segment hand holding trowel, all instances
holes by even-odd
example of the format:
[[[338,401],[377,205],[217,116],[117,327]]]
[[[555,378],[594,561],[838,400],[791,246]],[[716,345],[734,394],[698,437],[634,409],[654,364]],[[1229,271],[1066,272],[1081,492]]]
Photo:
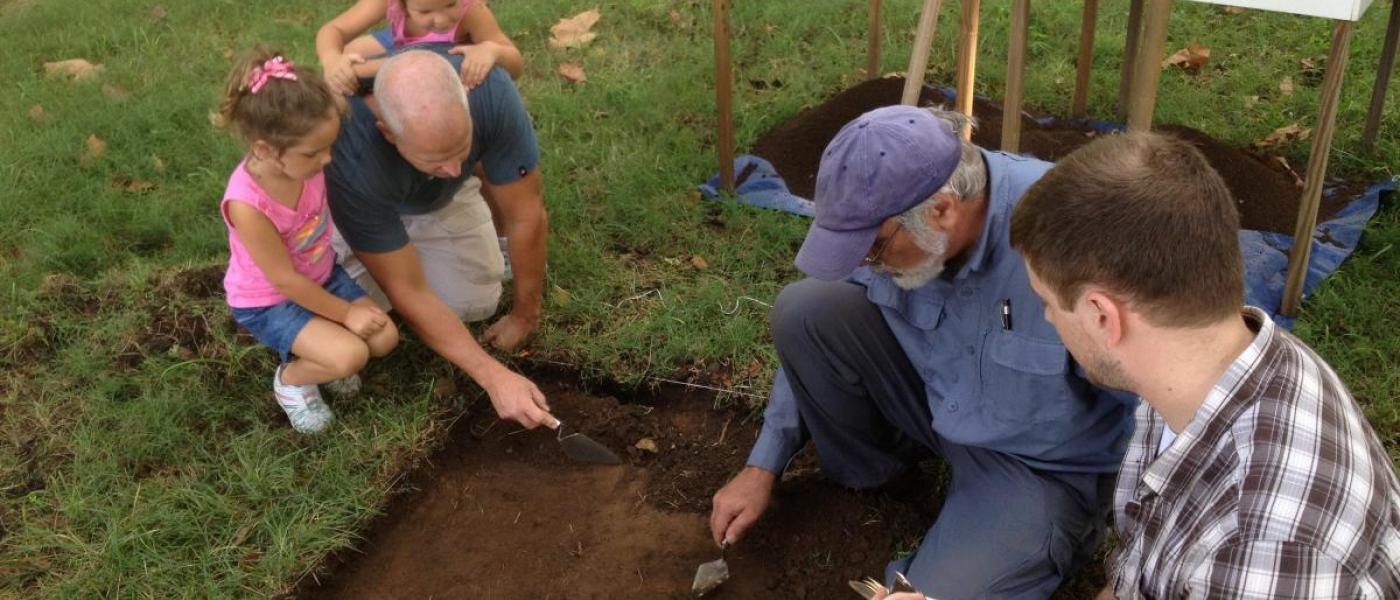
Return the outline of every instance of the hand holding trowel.
[[[564,423],[552,415],[546,414],[545,424],[556,432],[556,436],[565,454],[574,461],[613,465],[622,464],[620,458],[607,447],[579,432],[565,433]]]

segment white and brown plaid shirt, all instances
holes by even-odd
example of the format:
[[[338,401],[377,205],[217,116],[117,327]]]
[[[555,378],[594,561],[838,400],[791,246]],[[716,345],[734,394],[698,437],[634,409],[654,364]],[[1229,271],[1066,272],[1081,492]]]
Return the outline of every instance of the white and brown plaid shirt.
[[[1246,306],[1245,319],[1259,333],[1215,385],[1192,420],[1166,450],[1158,455],[1164,420],[1144,402],[1138,407],[1135,432],[1118,479],[1114,505],[1119,544],[1111,561],[1113,590],[1119,599],[1400,598],[1400,489],[1393,463],[1343,382],[1317,354],[1258,310]]]

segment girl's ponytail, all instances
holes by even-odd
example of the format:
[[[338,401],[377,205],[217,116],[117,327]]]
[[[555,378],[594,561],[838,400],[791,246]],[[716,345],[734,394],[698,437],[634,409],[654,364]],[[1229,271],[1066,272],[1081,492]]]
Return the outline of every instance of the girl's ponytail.
[[[297,66],[279,51],[259,46],[234,65],[228,77],[218,113],[218,124],[248,146],[259,139],[278,149],[284,149],[309,132],[333,111],[339,112],[342,106],[319,74],[304,67]]]

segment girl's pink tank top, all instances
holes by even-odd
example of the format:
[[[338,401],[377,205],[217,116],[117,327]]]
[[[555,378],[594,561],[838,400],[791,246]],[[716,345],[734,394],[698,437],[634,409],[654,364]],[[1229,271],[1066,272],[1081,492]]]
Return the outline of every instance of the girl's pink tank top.
[[[335,254],[331,247],[331,221],[327,206],[324,173],[319,173],[304,182],[302,192],[295,209],[289,208],[273,199],[261,188],[247,171],[245,163],[241,162],[230,177],[220,208],[228,233],[230,258],[224,281],[228,305],[239,308],[272,306],[287,300],[271,283],[254,262],[228,219],[228,203],[235,201],[252,205],[271,221],[280,235],[296,271],[322,285],[328,280],[335,262]]]
[[[415,37],[409,37],[406,32],[407,14],[402,0],[389,0],[386,5],[386,19],[389,24],[395,46],[397,48],[415,44],[427,43],[454,42],[457,30],[462,26],[460,22],[449,32],[430,32],[424,35]],[[472,0],[459,0],[460,4],[465,7],[470,5]]]

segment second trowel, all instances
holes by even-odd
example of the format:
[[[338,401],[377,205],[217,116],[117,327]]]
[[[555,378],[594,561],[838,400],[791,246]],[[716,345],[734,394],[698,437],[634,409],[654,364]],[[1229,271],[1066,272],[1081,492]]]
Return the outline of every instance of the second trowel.
[[[551,415],[550,418],[554,420],[551,426],[555,430],[557,438],[565,455],[574,461],[613,465],[621,464],[621,459],[607,447],[579,432],[566,433],[563,422]]]

